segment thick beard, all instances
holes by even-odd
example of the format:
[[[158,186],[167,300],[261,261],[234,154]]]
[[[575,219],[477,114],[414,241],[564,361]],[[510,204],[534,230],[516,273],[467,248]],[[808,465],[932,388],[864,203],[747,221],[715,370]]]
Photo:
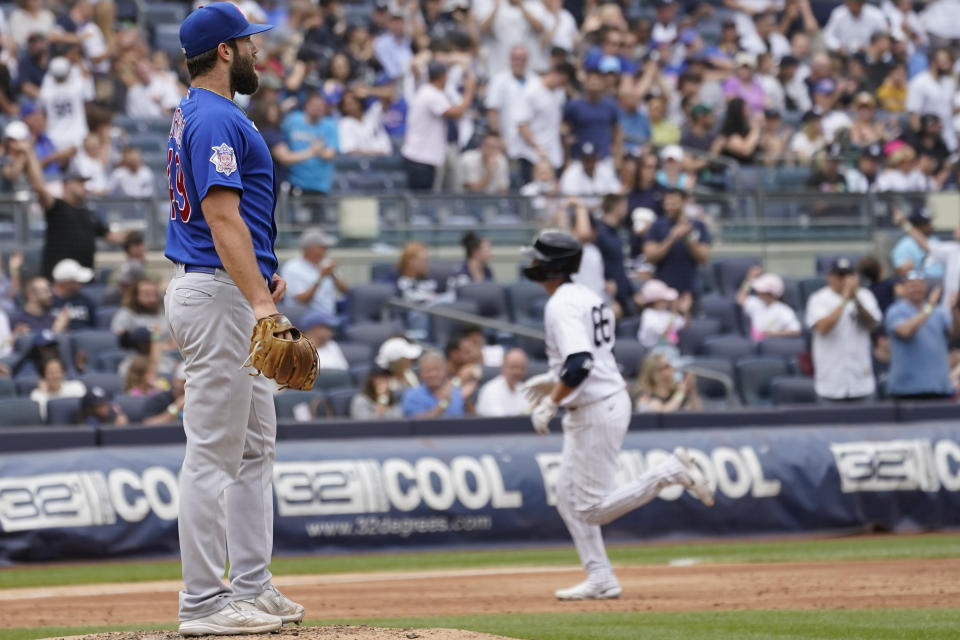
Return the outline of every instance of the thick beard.
[[[232,92],[247,95],[252,95],[257,91],[259,84],[259,78],[255,69],[253,56],[245,57],[236,56],[232,64],[230,70],[230,83]]]

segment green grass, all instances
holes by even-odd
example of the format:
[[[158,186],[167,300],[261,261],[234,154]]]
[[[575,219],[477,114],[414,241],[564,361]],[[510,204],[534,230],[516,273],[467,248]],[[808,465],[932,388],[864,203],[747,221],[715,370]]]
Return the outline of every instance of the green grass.
[[[619,565],[665,564],[675,559],[692,558],[702,563],[792,562],[960,557],[960,535],[892,536],[885,536],[759,541],[717,542],[690,544],[662,544],[614,546],[609,549],[610,560]],[[472,568],[478,567],[576,565],[577,559],[572,547],[533,549],[503,549],[437,552],[289,557],[275,557],[272,568],[276,575]],[[0,588],[180,579],[180,564],[176,561],[153,562],[108,562],[93,564],[22,566],[0,570]]]
[[[711,640],[946,640],[960,638],[960,611],[947,609],[913,610],[782,611],[656,612],[624,612],[498,615],[334,621],[310,621],[306,624],[365,624],[394,627],[442,627],[463,629],[518,638],[541,640]],[[126,629],[173,629],[173,626],[133,627],[4,629],[3,640],[33,640],[47,637]]]

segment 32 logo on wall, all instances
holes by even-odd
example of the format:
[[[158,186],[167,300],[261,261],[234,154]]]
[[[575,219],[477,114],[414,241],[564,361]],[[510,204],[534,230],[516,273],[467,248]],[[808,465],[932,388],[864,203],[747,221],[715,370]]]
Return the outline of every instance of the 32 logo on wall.
[[[953,440],[940,440],[935,443],[928,439],[902,439],[883,441],[859,441],[830,444],[830,448],[835,460],[841,482],[842,493],[898,491],[914,491],[935,492],[943,488],[952,491],[960,491],[960,446]]]
[[[0,531],[11,532],[55,528],[112,525],[118,521],[139,522],[151,512],[162,520],[176,520],[178,504],[177,477],[175,472],[165,467],[152,466],[139,473],[122,468],[112,470],[108,473],[97,471],[67,472],[0,479]]]

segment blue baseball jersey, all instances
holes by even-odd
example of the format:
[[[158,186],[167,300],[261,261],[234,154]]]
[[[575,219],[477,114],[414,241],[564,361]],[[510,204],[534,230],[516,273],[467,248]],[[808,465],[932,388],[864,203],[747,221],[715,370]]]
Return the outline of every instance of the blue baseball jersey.
[[[196,266],[223,267],[215,248],[211,232],[202,212],[200,204],[212,186],[217,185],[233,188],[240,192],[239,212],[251,235],[254,251],[262,274],[268,279],[277,271],[278,261],[273,247],[277,232],[274,216],[276,198],[273,161],[266,143],[246,114],[232,101],[208,90],[191,88],[174,112],[167,152],[167,170],[171,203],[165,254],[172,261]]]

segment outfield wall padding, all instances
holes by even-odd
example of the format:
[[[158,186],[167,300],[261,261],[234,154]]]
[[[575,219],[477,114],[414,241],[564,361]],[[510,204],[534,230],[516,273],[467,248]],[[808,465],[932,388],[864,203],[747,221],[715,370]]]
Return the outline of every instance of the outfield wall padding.
[[[657,500],[605,527],[608,537],[623,540],[875,530],[932,530],[960,526],[960,426],[951,420],[914,423],[834,426],[761,426],[720,429],[629,432],[619,462],[619,482],[627,481],[680,445],[687,445],[717,491],[717,506],[708,510],[679,487],[668,489]],[[275,469],[275,550],[279,553],[313,553],[412,546],[435,547],[461,545],[564,542],[569,539],[554,506],[561,442],[560,434],[435,435],[436,425],[419,437],[280,441]],[[0,562],[68,560],[176,553],[177,476],[184,448],[180,445],[112,446],[0,455]]]

